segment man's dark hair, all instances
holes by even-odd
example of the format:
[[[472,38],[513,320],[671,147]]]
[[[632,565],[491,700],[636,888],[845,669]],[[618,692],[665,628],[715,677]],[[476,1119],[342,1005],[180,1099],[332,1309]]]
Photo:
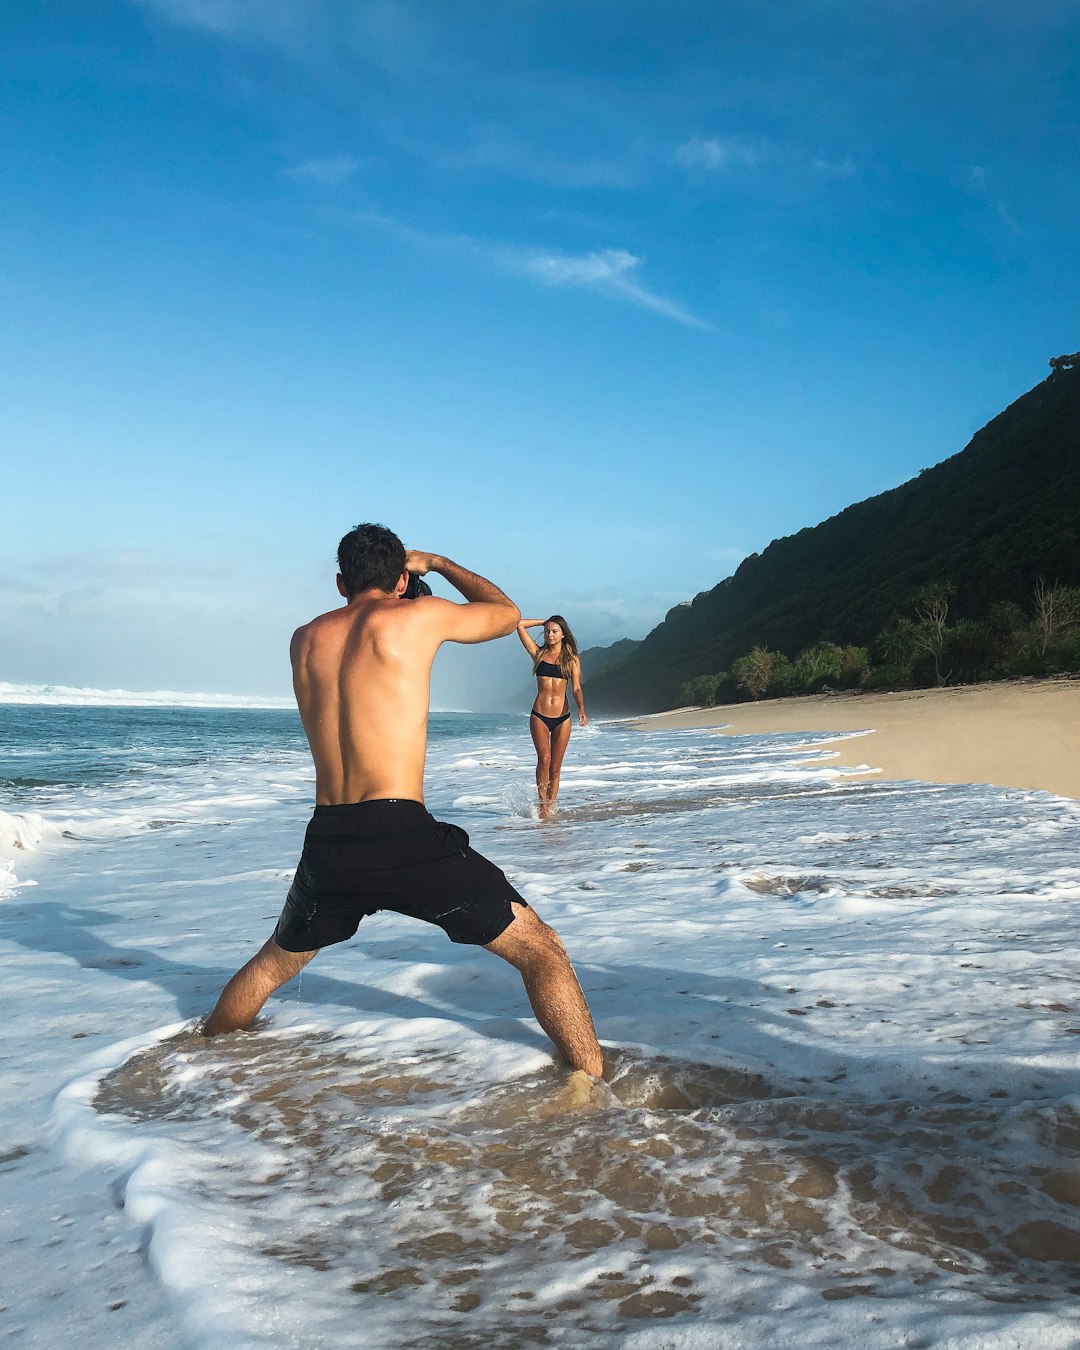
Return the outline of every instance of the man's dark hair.
[[[338,548],[338,568],[349,598],[363,591],[376,589],[389,593],[394,590],[405,568],[405,549],[399,537],[384,526],[368,523],[357,526],[342,538]]]

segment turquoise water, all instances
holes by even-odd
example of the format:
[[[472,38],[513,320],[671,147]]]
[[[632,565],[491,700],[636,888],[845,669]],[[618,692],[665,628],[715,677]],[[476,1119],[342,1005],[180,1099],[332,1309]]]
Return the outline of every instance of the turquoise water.
[[[61,706],[0,705],[0,804],[13,809],[44,809],[68,790],[131,786],[149,777],[212,766],[220,771],[231,763],[253,759],[287,762],[308,751],[296,709]],[[516,726],[521,720],[503,715],[437,713],[430,716],[429,733],[432,746]]]

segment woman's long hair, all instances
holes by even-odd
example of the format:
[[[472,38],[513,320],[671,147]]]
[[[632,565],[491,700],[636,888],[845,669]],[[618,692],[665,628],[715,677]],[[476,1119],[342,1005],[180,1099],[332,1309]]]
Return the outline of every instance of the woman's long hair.
[[[558,624],[562,631],[562,644],[558,664],[561,672],[569,680],[572,673],[572,662],[580,657],[578,645],[566,621],[561,615],[554,614],[544,621],[545,625],[549,623]],[[535,674],[536,668],[544,658],[545,647],[541,645],[533,662],[533,669]]]

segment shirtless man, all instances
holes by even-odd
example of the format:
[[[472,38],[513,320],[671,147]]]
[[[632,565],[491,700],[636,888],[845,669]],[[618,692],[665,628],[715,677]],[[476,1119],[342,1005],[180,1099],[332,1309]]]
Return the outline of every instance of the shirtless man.
[[[562,944],[492,863],[470,848],[464,830],[435,821],[424,807],[423,782],[432,663],[441,642],[480,643],[512,633],[520,617],[517,607],[492,583],[439,555],[405,550],[397,536],[380,525],[358,525],[340,542],[337,587],[347,603],[298,628],[291,645],[294,691],[316,768],[316,804],[297,871],[273,936],[228,983],[201,1030],[207,1037],[249,1026],[272,993],[300,972],[321,948],[353,937],[363,917],[385,908],[441,926],[453,942],[481,945],[519,969],[535,1017],[570,1067],[600,1077],[604,1066],[588,1007]],[[403,599],[410,577],[437,571],[464,596],[464,604],[431,596]]]

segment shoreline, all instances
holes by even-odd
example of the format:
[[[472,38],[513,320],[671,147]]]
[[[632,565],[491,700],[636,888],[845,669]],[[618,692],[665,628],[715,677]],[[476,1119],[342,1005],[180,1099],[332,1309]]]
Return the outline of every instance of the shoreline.
[[[867,773],[886,778],[958,784],[981,783],[1008,788],[1041,790],[1080,800],[1080,679],[1018,680],[975,685],[891,692],[839,692],[700,708],[684,708],[626,720],[638,730],[712,728],[725,735],[811,732],[835,732],[840,739],[824,747],[825,762],[851,767],[867,766]]]

